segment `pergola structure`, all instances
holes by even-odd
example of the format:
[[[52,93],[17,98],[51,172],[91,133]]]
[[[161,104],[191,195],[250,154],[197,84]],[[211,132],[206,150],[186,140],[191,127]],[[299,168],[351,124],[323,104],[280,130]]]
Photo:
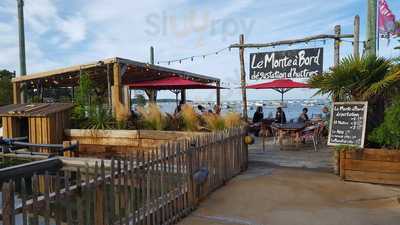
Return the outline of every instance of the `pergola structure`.
[[[161,79],[168,77],[179,77],[207,84],[214,84],[218,87],[220,87],[220,79],[208,76],[193,73],[155,65],[121,58],[109,58],[91,63],[79,65],[37,73],[19,77],[13,79],[13,100],[15,104],[24,102],[20,94],[21,89],[31,89],[42,90],[46,88],[71,88],[73,93],[74,87],[79,86],[79,78],[84,73],[88,74],[90,78],[95,84],[104,86],[107,90],[108,103],[112,108],[115,114],[117,120],[119,120],[130,111],[130,100],[129,85],[138,82]],[[217,104],[220,105],[220,88],[217,88],[216,95]],[[181,90],[182,100],[186,101],[186,95],[185,90]]]

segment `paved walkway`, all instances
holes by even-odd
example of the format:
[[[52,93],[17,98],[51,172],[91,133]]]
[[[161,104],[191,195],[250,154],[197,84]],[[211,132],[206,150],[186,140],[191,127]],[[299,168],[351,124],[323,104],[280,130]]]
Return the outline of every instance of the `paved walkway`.
[[[265,145],[265,149],[263,151],[262,138],[256,138],[254,144],[249,146],[249,160],[253,162],[261,162],[268,163],[275,166],[290,167],[299,168],[318,169],[328,171],[333,171],[333,148],[329,148],[325,145],[319,145],[316,152],[311,143],[301,144],[297,147],[294,145],[287,144],[283,146],[282,150],[278,145],[274,144],[272,138],[266,139]]]
[[[251,160],[249,170],[233,179],[225,186],[216,191],[206,200],[200,204],[199,208],[188,217],[181,221],[179,225],[221,225],[225,224],[240,225],[363,225],[400,225],[400,189],[395,187],[348,182],[343,182],[336,176],[323,170],[317,169],[310,163],[312,169],[287,168],[277,165],[266,159],[268,154],[264,155],[255,150],[250,155]],[[288,160],[288,165],[296,165]],[[275,152],[277,158],[281,157]]]

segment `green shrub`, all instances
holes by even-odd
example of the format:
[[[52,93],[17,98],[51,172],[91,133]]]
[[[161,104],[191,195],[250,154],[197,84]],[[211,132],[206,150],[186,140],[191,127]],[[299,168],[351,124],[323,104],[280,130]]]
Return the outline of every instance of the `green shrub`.
[[[100,106],[94,106],[90,108],[88,115],[88,128],[91,129],[108,129],[112,128],[112,127],[111,123],[113,122],[112,114],[111,116],[109,110],[106,109]]]
[[[385,111],[384,121],[380,125],[380,126],[373,130],[371,134],[369,135],[368,140],[372,142],[376,143],[383,147],[394,149],[400,149],[400,98],[398,97],[389,108]]]

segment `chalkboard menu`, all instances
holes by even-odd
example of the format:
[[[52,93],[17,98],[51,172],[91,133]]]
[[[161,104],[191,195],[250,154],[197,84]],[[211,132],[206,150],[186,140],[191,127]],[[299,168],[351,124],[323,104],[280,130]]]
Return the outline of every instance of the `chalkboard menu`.
[[[323,48],[308,48],[306,49],[300,49],[283,51],[252,53],[250,55],[250,79],[253,80],[278,79],[307,78],[323,73]]]
[[[333,105],[331,115],[329,135],[328,141],[328,145],[347,145],[358,146],[362,148],[364,145],[365,133],[367,114],[368,102],[335,102]]]

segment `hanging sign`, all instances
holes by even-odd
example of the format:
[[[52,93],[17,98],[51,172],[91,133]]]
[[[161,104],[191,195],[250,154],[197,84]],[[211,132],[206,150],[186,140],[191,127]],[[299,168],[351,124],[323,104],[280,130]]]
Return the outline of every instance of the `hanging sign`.
[[[309,78],[315,75],[323,73],[323,48],[309,48],[307,49],[302,49],[283,51],[256,53],[250,53],[250,80],[280,79]]]
[[[328,141],[328,145],[346,145],[357,146],[362,148],[364,144],[368,103],[366,102],[335,102],[332,108]]]

